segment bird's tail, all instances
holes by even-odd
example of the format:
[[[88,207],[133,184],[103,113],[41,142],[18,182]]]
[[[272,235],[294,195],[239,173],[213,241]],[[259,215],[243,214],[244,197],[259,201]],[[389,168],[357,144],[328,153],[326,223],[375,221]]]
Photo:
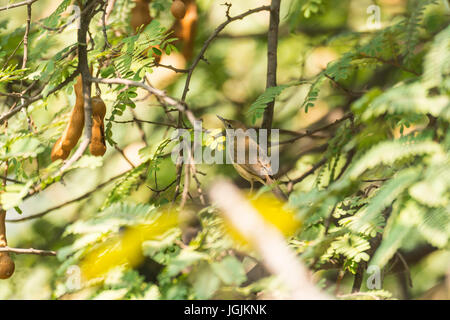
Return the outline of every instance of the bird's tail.
[[[268,175],[266,175],[266,184],[272,188],[272,191],[275,196],[279,199],[285,201],[289,200],[288,199],[287,195],[283,192],[276,182]]]

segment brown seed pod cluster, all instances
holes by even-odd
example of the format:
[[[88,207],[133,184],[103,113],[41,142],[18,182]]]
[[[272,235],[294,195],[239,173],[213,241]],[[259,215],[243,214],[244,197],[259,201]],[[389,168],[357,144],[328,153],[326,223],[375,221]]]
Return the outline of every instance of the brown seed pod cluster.
[[[130,18],[130,24],[134,33],[136,33],[138,29],[142,26],[147,26],[153,19],[150,15],[149,6],[149,2],[150,4],[151,0],[135,0],[135,7],[131,9]]]
[[[183,19],[186,13],[186,7],[182,0],[174,0],[171,6],[171,12],[173,16],[177,19]]]
[[[135,7],[131,9],[130,16],[130,25],[134,33],[137,33],[140,28],[145,28],[149,24],[150,24],[153,19],[150,14],[149,6],[150,0],[135,0]],[[151,45],[148,49],[144,50],[143,55],[147,55],[150,50],[152,49],[152,54],[156,62],[159,63],[161,56],[153,52]],[[156,49],[161,50],[159,46],[154,46]]]
[[[92,129],[92,134],[90,146],[90,151],[92,155],[97,156],[103,156],[106,151],[106,146],[104,128],[104,119],[106,112],[106,106],[104,102],[99,95],[91,99],[92,107],[93,124]]]
[[[75,106],[71,113],[68,125],[60,138],[56,142],[52,149],[51,156],[51,160],[54,161],[61,159],[66,160],[71,151],[77,144],[81,136],[84,126],[85,121],[84,108],[84,103],[82,79],[80,74],[74,87],[76,98]],[[91,99],[92,111],[92,118],[93,122],[90,149],[91,154],[95,156],[103,156],[106,151],[106,146],[104,128],[104,119],[106,112],[106,105],[100,96],[96,96]]]
[[[75,85],[74,84],[74,89],[76,97],[75,105],[71,113],[68,125],[64,131],[61,137],[58,139],[53,147],[51,154],[51,160],[54,161],[61,159],[65,160],[69,155],[71,151],[76,145],[78,141],[81,136],[84,125],[85,120],[84,115],[84,102],[82,84],[82,80],[81,76],[79,76]]]
[[[183,0],[184,4],[186,8],[186,12],[183,18],[179,20],[176,20],[175,24],[173,28],[175,32],[175,36],[182,42],[182,53],[186,60],[190,60],[192,58],[194,46],[196,32],[197,28],[198,14],[197,6],[195,0]]]
[[[15,265],[13,261],[8,252],[0,252],[0,279],[6,279],[10,278],[13,274],[15,269]],[[6,215],[6,211],[0,208],[0,247],[7,247],[6,230],[5,221]]]

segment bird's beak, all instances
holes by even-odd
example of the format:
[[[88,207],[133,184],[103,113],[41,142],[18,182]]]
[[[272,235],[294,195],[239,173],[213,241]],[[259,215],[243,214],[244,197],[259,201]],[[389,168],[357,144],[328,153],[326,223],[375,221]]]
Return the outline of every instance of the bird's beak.
[[[218,119],[219,118],[222,122],[225,122],[225,119],[218,115],[216,115]]]

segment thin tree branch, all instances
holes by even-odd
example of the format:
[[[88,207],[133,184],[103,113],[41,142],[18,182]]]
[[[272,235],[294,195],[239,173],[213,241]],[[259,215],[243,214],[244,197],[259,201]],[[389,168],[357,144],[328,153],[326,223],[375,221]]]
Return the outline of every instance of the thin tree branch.
[[[107,0],[108,3],[106,8],[105,11],[106,15],[105,16],[105,23],[107,26],[109,22],[109,18],[114,8],[114,7],[116,0]]]
[[[24,51],[22,63],[22,69],[25,69],[27,63],[28,57],[28,38],[30,29],[31,19],[31,13],[32,15],[31,6],[33,4],[28,4],[27,7],[27,19],[25,33],[23,40],[24,47]]]
[[[6,112],[0,116],[0,125],[1,125],[6,121],[17,113],[24,108],[26,108],[33,103],[43,98],[44,98],[44,94],[40,93],[28,99],[22,104],[16,106],[7,112]],[[48,96],[60,90],[64,87],[69,83],[74,80],[77,75],[79,74],[79,70],[77,68],[69,77],[57,86],[49,91],[47,95]],[[43,91],[45,87],[44,87],[39,91],[41,92]]]
[[[359,53],[359,56],[362,58],[370,59],[374,59],[380,62],[391,65],[398,68],[402,70],[413,74],[417,76],[420,76],[420,74],[413,70],[409,69],[395,61],[387,60],[381,57],[374,56],[370,56],[364,53]]]
[[[215,30],[205,42],[199,53],[194,60],[191,66],[190,66],[186,81],[181,100],[185,101],[188,92],[191,79],[194,71],[200,60],[204,59],[204,55],[206,51],[211,43],[226,26],[233,21],[240,20],[250,15],[258,12],[270,10],[270,6],[260,6],[262,7],[255,8],[236,16],[232,17],[228,17],[227,20],[217,27]]]
[[[166,68],[178,73],[188,73],[189,71],[189,69],[181,69],[174,67],[171,65],[166,65],[155,62],[154,66],[159,67]]]
[[[189,121],[190,121],[193,126],[196,120],[194,115],[187,107],[185,103],[178,100],[169,96],[162,90],[160,90],[144,83],[120,78],[91,78],[90,80],[93,82],[108,84],[119,84],[129,86],[139,87],[145,90],[154,95],[166,104],[174,107],[180,111],[180,112],[185,113]]]
[[[133,168],[137,167],[133,164],[133,163],[126,155],[122,149],[116,144],[114,146],[115,148],[121,155],[128,164]]]
[[[104,38],[105,43],[104,46],[103,51],[107,49],[105,48],[110,48],[112,47],[108,40],[107,32],[106,28],[107,24],[106,19],[106,9],[105,7],[102,11],[102,30]]]
[[[317,163],[309,170],[303,174],[299,177],[293,180],[286,182],[288,185],[292,185],[292,186],[302,181],[310,175],[312,174],[319,168],[326,163],[327,159],[325,158],[323,158]]]
[[[31,248],[27,249],[20,248],[2,247],[0,247],[0,252],[5,252],[19,254],[28,254],[44,256],[54,256],[58,255],[56,251],[41,250]]]
[[[279,145],[292,143],[293,142],[297,140],[305,137],[309,137],[313,136],[316,132],[324,131],[348,119],[354,118],[353,117],[353,113],[348,113],[350,114],[347,114],[341,118],[334,121],[334,122],[324,126],[315,129],[309,130],[307,130],[303,133],[299,133],[294,137],[290,139],[283,141],[279,142]]]
[[[0,7],[0,11],[3,11],[19,7],[24,6],[28,6],[39,0],[28,0],[26,1],[20,2],[18,3],[10,4],[6,6],[2,7]]]
[[[58,205],[45,210],[39,213],[23,217],[16,219],[7,219],[6,222],[11,223],[21,222],[38,218],[42,217],[51,212],[59,209],[71,204],[82,200],[87,198],[94,193],[99,190],[126,174],[129,171],[125,171],[125,172],[113,177],[106,181],[98,185],[93,189],[86,193],[78,197]]]
[[[144,120],[135,118],[136,119],[128,120],[122,120],[124,121],[118,120],[111,120],[112,122],[121,124],[132,123],[136,122],[137,123],[144,123],[157,125],[170,127],[174,128],[178,128],[176,125],[168,123],[152,121],[148,120]]]
[[[268,34],[267,65],[267,76],[266,89],[277,85],[277,60],[278,38],[278,33],[280,17],[279,18],[280,10],[280,6],[281,0],[272,0],[270,10],[270,21]],[[268,103],[264,111],[263,119],[262,128],[269,129],[272,127],[275,100]]]
[[[18,184],[24,184],[26,183],[10,178],[6,177],[8,176],[0,175],[0,179]]]

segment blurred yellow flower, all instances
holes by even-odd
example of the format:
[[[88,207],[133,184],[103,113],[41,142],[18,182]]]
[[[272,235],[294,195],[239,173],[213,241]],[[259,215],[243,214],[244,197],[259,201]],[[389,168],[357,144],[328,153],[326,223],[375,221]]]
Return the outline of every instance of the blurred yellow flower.
[[[270,193],[266,193],[256,197],[252,194],[247,194],[246,198],[261,216],[265,222],[274,227],[285,237],[290,237],[301,227],[301,221],[296,216],[295,211],[287,207],[287,204],[280,200]],[[225,227],[227,231],[234,240],[241,244],[248,244],[245,235],[240,234],[236,229],[227,222],[225,222]]]
[[[129,268],[135,267],[141,263],[144,258],[142,254],[141,246],[144,241],[157,239],[173,228],[179,225],[178,214],[174,212],[162,212],[158,218],[148,224],[144,224],[128,227],[123,233],[96,246],[87,253],[86,257],[82,260],[81,265],[82,277],[88,280],[101,277],[113,268],[124,265]]]

